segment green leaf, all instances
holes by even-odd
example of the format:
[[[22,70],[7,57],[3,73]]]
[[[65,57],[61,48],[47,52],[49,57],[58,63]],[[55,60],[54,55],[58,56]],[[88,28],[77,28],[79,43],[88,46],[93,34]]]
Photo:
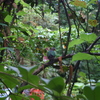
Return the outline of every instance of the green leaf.
[[[7,15],[4,20],[6,20],[4,21],[10,23],[12,20],[12,16],[11,15]]]
[[[41,76],[41,80],[46,84],[48,84],[50,80],[48,79],[42,78]]]
[[[2,90],[0,90],[0,93],[6,93],[6,91]]]
[[[22,94],[11,94],[9,95],[11,99],[12,100],[30,100],[30,99]]]
[[[20,72],[17,67],[9,66],[8,67],[14,71],[15,71],[19,76]]]
[[[34,75],[31,75],[33,74],[28,71],[32,70],[30,69],[34,67],[18,67],[19,70],[21,75],[22,75],[22,78],[31,83],[32,83],[32,84],[37,86],[39,83],[40,78],[38,76]]]
[[[74,98],[67,96],[61,96],[56,99],[58,100],[76,100]]]
[[[0,100],[6,100],[7,97],[0,97]]]
[[[81,94],[82,95],[78,95],[76,96],[78,100],[82,99],[83,100],[88,100],[85,95]]]
[[[86,77],[86,74],[83,72],[79,72],[79,76],[82,77]]]
[[[1,73],[0,72],[0,77],[2,80],[7,86],[7,87],[12,88],[13,88],[17,85],[19,84],[17,80],[18,79],[16,79],[11,76],[9,75],[11,74]]]
[[[5,50],[6,49],[12,52],[14,52],[14,49],[12,48],[6,47],[2,47],[4,48],[0,48],[0,50]]]
[[[86,86],[85,86],[83,90],[84,95],[89,99],[87,100],[95,100],[94,97],[94,91],[90,88],[92,87]]]
[[[18,16],[27,14],[23,11],[19,11],[17,14]]]
[[[84,42],[84,40],[80,39],[76,39],[74,40],[69,43],[69,47],[68,48],[75,46],[73,45],[78,45]]]
[[[41,100],[39,97],[33,94],[34,95],[28,97],[31,98],[29,99],[34,98],[34,100]]]
[[[24,7],[29,7],[29,5],[22,0],[20,2],[23,6]]]
[[[90,33],[86,34],[81,34],[80,36],[82,40],[90,42],[94,41],[97,37],[94,33],[90,34],[92,33],[88,34]]]
[[[94,4],[98,1],[96,0],[90,0],[89,3],[90,5],[91,3]]]
[[[37,86],[39,85],[40,79],[38,76],[30,74],[28,74],[29,81],[28,79],[28,81],[34,85]]]
[[[72,57],[72,61],[81,60],[89,60],[93,59],[94,56],[84,53],[80,53],[80,52],[76,54]]]
[[[100,82],[99,82],[95,84],[97,85],[95,86],[100,86]]]
[[[62,77],[56,77],[52,79],[51,79],[49,83],[47,84],[47,88],[52,89],[50,90],[55,90],[56,92],[61,93],[63,90],[65,86],[64,81]]]
[[[100,86],[96,86],[94,90],[94,94],[95,100],[100,100]]]
[[[21,92],[23,90],[32,88],[34,87],[30,85],[26,85],[18,88],[18,92]]]

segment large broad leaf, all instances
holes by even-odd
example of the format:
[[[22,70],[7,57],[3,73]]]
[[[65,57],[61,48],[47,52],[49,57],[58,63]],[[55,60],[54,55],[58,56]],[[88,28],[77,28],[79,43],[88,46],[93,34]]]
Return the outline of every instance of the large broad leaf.
[[[11,99],[12,100],[30,100],[30,99],[22,94],[11,94],[9,95]]]
[[[30,89],[34,87],[30,85],[26,85],[18,88],[18,92],[19,92],[23,91],[21,90]]]
[[[14,71],[19,75],[20,75],[20,72],[17,67],[9,66],[8,67]]]
[[[22,75],[22,78],[26,80],[26,81],[31,83],[35,86],[36,84],[36,87],[39,83],[40,78],[38,76],[34,75],[33,76],[31,72],[30,74],[30,70],[35,67],[18,67],[19,70],[21,75]]]
[[[98,87],[95,87],[94,92],[94,94],[95,100],[100,100],[100,86],[96,86]]]
[[[50,90],[55,90],[56,92],[61,93],[63,90],[65,86],[64,81],[62,77],[56,77],[52,79],[51,79],[47,86],[47,88],[52,89]]]
[[[84,95],[89,99],[87,100],[95,100],[94,97],[94,91],[90,88],[92,87],[86,86],[85,86],[83,90]]]
[[[80,44],[84,42],[84,40],[80,39],[76,39],[74,40],[69,43],[69,47],[67,48],[74,47],[72,46],[76,45]]]
[[[87,100],[100,100],[100,86],[85,86],[83,90],[84,95],[89,99]]]
[[[80,53],[75,54],[72,58],[72,61],[81,60],[90,60],[94,58],[95,57],[89,54],[83,53],[78,52]]]
[[[40,97],[33,94],[32,96],[29,96],[30,100],[42,100],[39,98]]]
[[[7,97],[1,97],[0,95],[0,100],[6,100]]]
[[[12,88],[13,88],[17,85],[19,84],[18,80],[14,78],[14,77],[9,74],[3,73],[1,71],[0,76],[1,80],[5,83],[7,87]]]
[[[46,84],[48,84],[50,80],[48,79],[42,78],[41,76],[41,80]]]
[[[11,15],[7,15],[4,20],[6,20],[4,21],[10,23],[12,20],[12,16]]]
[[[90,33],[86,34],[82,34],[80,35],[81,39],[83,39],[85,41],[91,42],[95,40],[97,37],[93,32],[92,34]]]
[[[81,94],[82,95],[78,95],[76,96],[78,100],[82,99],[83,100],[88,100],[85,95]]]

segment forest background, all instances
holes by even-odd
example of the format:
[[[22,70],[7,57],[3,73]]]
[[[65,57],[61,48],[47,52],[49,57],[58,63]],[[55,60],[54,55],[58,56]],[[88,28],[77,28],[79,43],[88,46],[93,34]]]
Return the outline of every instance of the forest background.
[[[1,87],[0,92],[3,93],[2,88],[4,87],[9,88],[14,92],[9,91],[9,97],[13,100],[20,100],[23,98],[26,100],[30,100],[31,96],[27,97],[23,96],[22,91],[26,89],[33,88],[39,89],[45,92],[45,100],[74,100],[79,97],[86,99],[83,95],[82,86],[85,86],[87,84],[92,85],[92,82],[97,83],[99,82],[100,74],[100,16],[100,0],[85,0],[83,1],[77,0],[23,0],[0,0],[0,85]],[[47,49],[53,48],[51,47],[55,48],[56,55],[54,61],[49,61],[47,57]],[[33,98],[36,98],[36,100],[40,100],[39,96],[33,95]],[[6,99],[4,97],[2,100]]]

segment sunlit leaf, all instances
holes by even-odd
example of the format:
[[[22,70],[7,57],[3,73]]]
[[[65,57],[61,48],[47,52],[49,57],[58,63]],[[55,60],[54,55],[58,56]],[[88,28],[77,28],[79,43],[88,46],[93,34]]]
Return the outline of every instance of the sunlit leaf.
[[[89,3],[90,5],[91,3],[94,4],[98,1],[96,0],[90,0]]]
[[[73,45],[78,45],[84,42],[84,40],[80,39],[76,39],[74,40],[69,43],[69,47],[68,48],[75,46]]]
[[[4,21],[10,23],[12,20],[12,16],[11,15],[7,15],[4,20],[6,20]]]
[[[19,11],[17,14],[18,16],[27,14],[23,11]]]
[[[29,5],[22,0],[19,2],[25,7],[29,7]]]
[[[94,58],[94,56],[84,53],[80,53],[80,52],[76,54],[72,57],[72,61],[81,60],[90,60]]]
[[[92,42],[98,37],[93,33],[91,34],[92,33],[88,34],[82,34],[80,35],[81,39],[85,41]]]

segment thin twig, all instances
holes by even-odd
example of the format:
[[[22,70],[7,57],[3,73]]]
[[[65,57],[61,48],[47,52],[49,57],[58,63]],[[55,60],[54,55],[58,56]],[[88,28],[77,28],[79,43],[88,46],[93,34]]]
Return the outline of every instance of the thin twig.
[[[71,24],[68,13],[65,2],[63,1],[65,0],[61,0],[62,4],[64,8],[67,20],[68,21],[69,31],[67,35],[66,48],[64,55],[66,55],[68,50],[68,46],[70,41],[71,29]]]
[[[90,52],[93,47],[97,42],[100,38],[99,36],[90,46],[86,49],[87,53],[91,53]]]
[[[62,38],[60,25],[61,24],[60,15],[60,0],[58,0],[58,13],[59,25],[59,31],[60,39],[61,51],[62,55],[63,54],[63,50],[62,43]]]

